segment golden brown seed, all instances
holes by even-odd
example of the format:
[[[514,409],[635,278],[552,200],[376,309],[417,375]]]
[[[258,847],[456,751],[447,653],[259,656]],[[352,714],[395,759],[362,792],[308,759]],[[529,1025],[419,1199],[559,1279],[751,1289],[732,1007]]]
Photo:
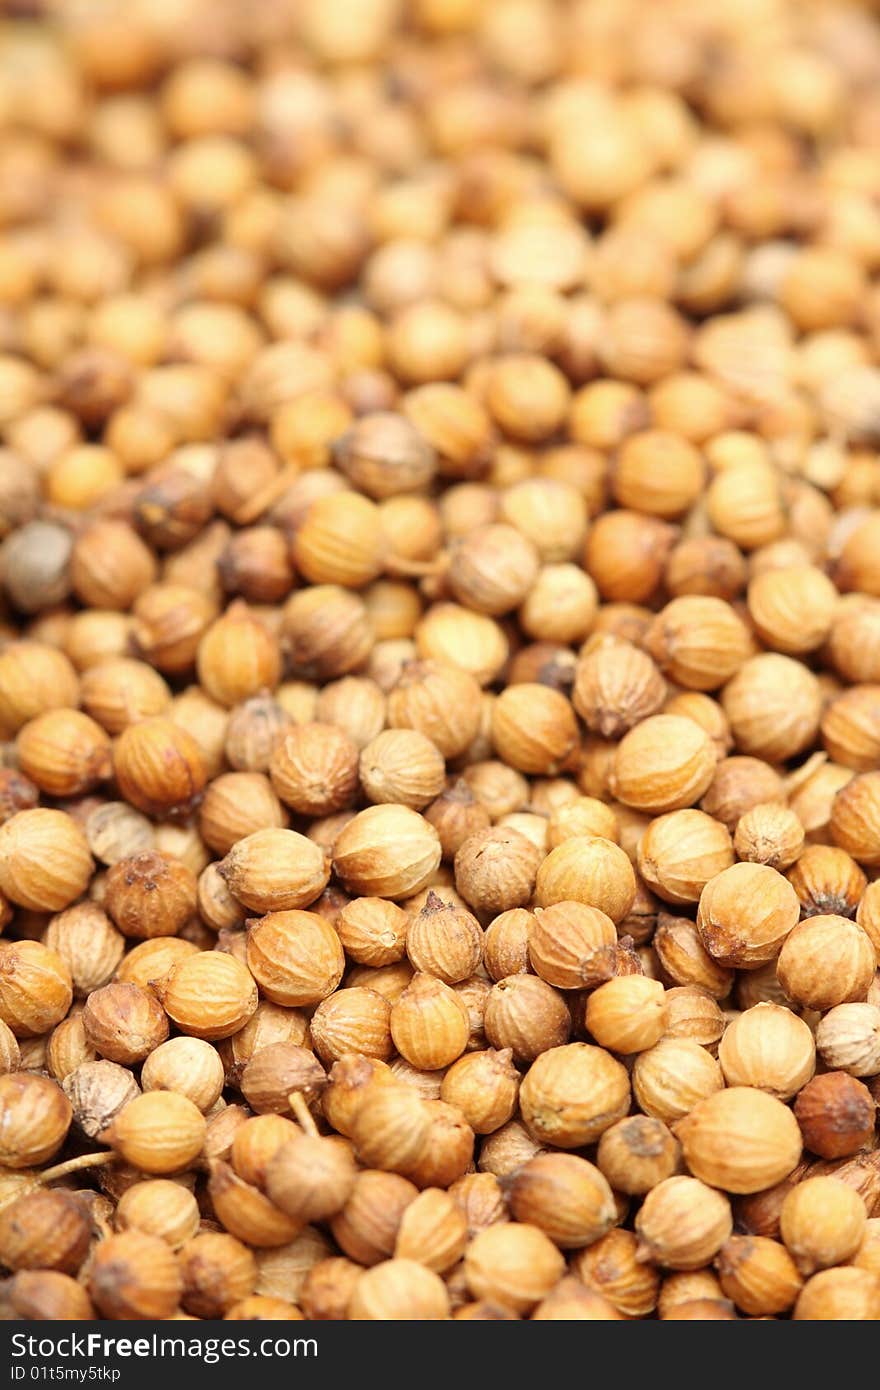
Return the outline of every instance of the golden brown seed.
[[[677,1171],[680,1163],[680,1147],[668,1127],[658,1118],[636,1115],[617,1122],[604,1132],[599,1142],[596,1164],[616,1191],[637,1195],[646,1193]]]
[[[880,908],[880,895],[873,883],[868,885],[860,895],[860,899],[856,913],[856,920],[870,938],[875,950],[880,958],[880,916],[878,912]],[[858,874],[857,866],[852,865]],[[845,911],[842,915],[848,915]]]
[[[665,992],[661,983],[639,975],[629,975],[610,980],[591,993],[587,1000],[585,1023],[587,1030],[602,1047],[619,1054],[632,1054],[653,1047],[663,1035],[666,1025]]]
[[[50,710],[25,724],[19,732],[16,743],[19,767],[44,793],[56,797],[68,797],[81,795],[93,789],[108,776],[111,764],[111,748],[108,736],[96,721],[76,710]]]
[[[795,1320],[849,1321],[876,1320],[880,1317],[880,1281],[875,1274],[861,1269],[843,1267],[821,1271],[808,1280],[798,1298],[793,1315]]]
[[[696,499],[702,489],[704,466],[700,454],[688,441],[673,433],[653,428],[630,435],[624,442],[617,456],[613,473],[613,491],[618,504],[649,514],[671,519],[686,511]]]
[[[120,657],[98,662],[84,673],[81,693],[83,706],[88,714],[111,735],[119,734],[129,725],[140,720],[165,713],[171,701],[171,695],[167,685],[160,675],[144,662]]]
[[[632,1081],[636,1098],[644,1113],[672,1125],[688,1114],[698,1102],[721,1090],[724,1083],[721,1069],[709,1052],[690,1038],[662,1039],[652,1048],[639,1053],[633,1068]]]
[[[618,748],[611,775],[612,790],[618,799],[634,809],[651,813],[661,813],[693,805],[708,790],[715,772],[716,762],[711,742],[703,730],[692,721],[669,715],[656,715],[645,720],[625,735]]]
[[[574,1277],[564,1277],[556,1287],[535,1309],[531,1316],[532,1320],[623,1320],[623,1316],[608,1299],[586,1288]]]
[[[214,601],[209,595],[183,584],[161,583],[150,587],[135,601],[133,635],[138,650],[145,660],[163,672],[170,674],[185,671],[193,665],[201,638],[216,614]]]
[[[468,1231],[464,1213],[451,1195],[438,1189],[427,1188],[404,1210],[395,1247],[395,1257],[414,1260],[441,1275],[456,1264],[463,1254],[467,1243]]]
[[[256,984],[246,968],[232,956],[219,951],[203,952],[179,963],[155,986],[157,995],[167,1015],[182,1032],[194,1038],[215,1041],[232,1035],[245,1025],[256,1009],[258,1000]]]
[[[570,391],[565,378],[551,363],[537,356],[526,354],[511,354],[506,357],[497,359],[489,376],[486,404],[492,417],[503,430],[512,437],[531,441],[542,440],[552,435],[561,423],[569,402]]]
[[[331,1257],[320,1261],[308,1271],[299,1296],[305,1316],[311,1320],[341,1320],[345,1318],[353,1289],[362,1272],[362,1267],[343,1257]]]
[[[99,1313],[110,1319],[164,1319],[170,1317],[176,1308],[181,1295],[181,1275],[175,1255],[162,1239],[137,1230],[128,1230],[105,1238],[98,1246],[89,1270],[89,1292]]]
[[[379,507],[359,493],[342,491],[317,499],[309,509],[292,542],[292,558],[299,572],[313,584],[336,584],[356,589],[363,587],[383,571],[387,548]]]
[[[180,961],[197,953],[199,947],[180,937],[174,938],[162,937],[139,943],[123,959],[117,972],[118,982],[135,984],[145,988],[155,981],[161,980]]]
[[[617,924],[627,916],[635,899],[636,881],[629,859],[619,846],[600,837],[575,836],[569,838],[550,852],[539,867],[536,880],[536,900],[545,909],[565,901],[583,903],[599,910]]]
[[[873,771],[854,777],[839,788],[831,803],[830,826],[832,840],[861,863],[869,867],[880,861],[880,822],[878,818],[878,799],[880,795],[880,777]]]
[[[408,807],[397,805],[372,806],[359,813],[341,831],[334,844],[333,868],[348,891],[355,894],[395,899],[408,897],[424,888],[430,881],[440,862],[441,848],[437,833],[424,817]]]
[[[246,1120],[235,1129],[229,1151],[224,1157],[228,1158],[237,1175],[244,1181],[259,1188],[264,1188],[268,1163],[281,1146],[296,1135],[298,1131],[292,1120],[278,1114],[269,1113]]]
[[[141,1062],[168,1037],[169,1027],[167,1016],[153,993],[136,983],[116,982],[92,992],[82,1013],[86,1040],[104,1059],[125,1065]]]
[[[73,667],[63,652],[42,642],[24,640],[9,643],[0,655],[0,722],[13,735],[28,721],[52,709],[75,708],[79,702],[79,682]]]
[[[428,1119],[428,1130],[420,1154],[407,1173],[417,1187],[448,1187],[472,1167],[474,1159],[474,1133],[452,1105],[446,1105],[444,1101],[424,1101]]]
[[[533,843],[517,831],[496,827],[469,837],[455,855],[455,877],[457,890],[476,911],[493,915],[524,905],[531,898],[542,854]]]
[[[675,1270],[697,1270],[706,1265],[721,1248],[732,1233],[732,1218],[730,1205],[726,1197],[694,1177],[676,1176],[664,1180],[649,1192],[636,1218],[636,1232],[645,1255],[654,1262]]]
[[[308,679],[333,679],[358,669],[364,664],[373,646],[374,635],[368,621],[364,602],[356,595],[336,585],[317,585],[298,591],[288,600],[284,608],[282,629],[288,643],[291,663],[296,673]]]
[[[0,1258],[11,1271],[22,1269],[51,1269],[70,1274],[76,1274],[88,1251],[91,1235],[91,1227],[85,1208],[74,1195],[57,1190],[37,1190],[24,1194],[4,1208],[0,1214]]]
[[[221,862],[219,871],[231,893],[246,907],[257,913],[271,913],[305,907],[318,897],[328,882],[329,868],[319,847],[300,833],[282,828],[266,828],[252,833],[236,843]]]
[[[197,667],[200,683],[210,697],[230,708],[265,689],[272,690],[278,683],[281,668],[279,647],[277,641],[263,623],[250,612],[244,603],[237,601],[209,627],[199,642],[197,657]]]
[[[828,704],[822,716],[821,729],[823,744],[836,763],[862,771],[870,771],[875,767],[877,759],[877,738],[878,694],[880,687],[866,684],[853,687],[843,692]]]
[[[417,625],[414,637],[419,660],[457,665],[473,677],[480,686],[486,686],[496,679],[508,657],[509,644],[502,628],[494,619],[452,603],[436,603],[428,610]]]
[[[209,1164],[208,1192],[215,1213],[222,1226],[231,1234],[253,1249],[270,1249],[285,1245],[299,1234],[301,1223],[285,1214],[255,1187],[243,1181],[225,1161],[213,1158]]]
[[[188,687],[172,701],[169,713],[170,720],[192,736],[201,751],[207,774],[210,778],[222,771],[224,742],[228,721],[228,714],[222,705],[207,695],[200,686],[194,685]]]
[[[490,977],[496,981],[514,974],[524,973],[529,970],[528,937],[532,921],[532,914],[521,908],[499,914],[488,926],[483,938],[483,963]]]
[[[593,580],[577,565],[570,562],[543,565],[519,610],[518,616],[520,624],[527,634],[537,640],[566,643],[577,643],[586,637],[596,618],[598,606],[598,594]]]
[[[716,1265],[723,1291],[742,1311],[754,1317],[771,1316],[785,1312],[794,1305],[802,1285],[802,1280],[790,1255],[779,1243],[764,1237],[734,1235],[725,1244],[717,1256]]]
[[[585,568],[596,584],[602,597],[612,602],[641,603],[651,598],[661,582],[667,557],[675,542],[677,531],[666,522],[631,511],[619,510],[603,513],[589,531],[584,557]]]
[[[516,1108],[519,1086],[519,1076],[512,1062],[511,1049],[490,1050],[467,1053],[450,1067],[443,1079],[440,1091],[440,1098],[460,1111],[476,1134],[488,1134],[495,1131],[512,1118]]]
[[[284,803],[299,814],[314,817],[332,814],[351,804],[358,786],[358,749],[342,729],[326,724],[304,723],[281,736],[273,751],[268,768],[273,788]]]
[[[47,945],[34,941],[24,940],[16,942],[0,941],[0,1018],[17,1037],[25,1038],[39,1036],[47,1032],[63,1019],[67,1013],[73,997],[73,983],[70,968],[63,956]]]
[[[672,600],[654,619],[647,637],[648,649],[660,668],[669,678],[687,689],[705,691],[718,689],[738,671],[753,650],[748,631],[729,603],[712,596],[686,595]]]
[[[247,956],[248,969],[271,1002],[291,1007],[317,1003],[333,992],[341,978],[344,966],[344,956],[338,936],[325,918],[315,912],[272,912],[252,924],[248,933]]]
[[[381,898],[363,897],[354,899],[344,906],[335,923],[335,928],[346,953],[351,959],[362,965],[377,967],[393,963],[404,955],[408,921],[406,913],[398,905]]]
[[[201,1151],[206,1133],[205,1120],[198,1108],[186,1097],[175,1092],[154,1091],[145,1093],[135,1098],[117,1115],[101,1138],[115,1148],[125,1161],[147,1173],[163,1174],[175,1172],[190,1167]]]
[[[258,773],[235,772],[223,774],[210,783],[199,809],[199,829],[202,839],[217,854],[224,857],[240,839],[265,828],[284,828],[288,822],[288,817],[266,776]]]
[[[427,1103],[413,1087],[397,1084],[392,1077],[390,1085],[379,1086],[353,1116],[351,1134],[359,1160],[365,1165],[410,1176],[424,1153],[431,1130],[431,1114]]]
[[[351,1320],[446,1320],[449,1315],[449,1295],[440,1277],[426,1266],[409,1259],[395,1258],[381,1263],[362,1274],[354,1288],[348,1307],[348,1315]]]
[[[523,972],[500,979],[488,995],[485,1008],[484,1023],[486,1037],[493,1047],[501,1049],[510,1048],[517,1062],[530,1062],[550,1048],[558,1047],[567,1042],[572,1028],[571,1017],[563,995],[535,975]]]
[[[804,845],[804,828],[795,813],[789,808],[776,803],[763,803],[752,808],[738,822],[733,843],[740,860],[768,865],[774,869],[785,870],[799,857]]]
[[[605,1233],[616,1220],[616,1210],[610,1186],[598,1169],[584,1159],[568,1154],[546,1154],[532,1159],[517,1172],[510,1187],[510,1205],[515,1221],[529,1223],[544,1231],[558,1247],[565,1249],[591,1244]]]
[[[379,734],[367,744],[361,752],[359,762],[359,775],[362,788],[367,798],[377,804],[393,803],[419,810],[439,795],[445,783],[445,765],[442,755],[431,741],[418,731],[409,729],[388,729]]]
[[[740,863],[726,869],[709,881],[701,893],[697,917],[698,930],[708,951],[721,965],[752,969],[774,958],[798,921],[799,905],[793,889],[783,876],[764,864]]]
[[[387,999],[375,991],[356,986],[338,990],[317,1006],[310,1023],[310,1037],[317,1052],[326,1065],[330,1065],[340,1057],[353,1053],[387,1060],[393,1052],[389,1019],[391,1007]]]
[[[245,925],[245,911],[239,902],[232,896],[219,872],[217,863],[206,865],[199,877],[197,891],[197,903],[199,916],[210,927],[219,933],[224,930],[239,930]]]
[[[417,974],[391,1010],[390,1020],[391,1034],[395,1045],[403,1057],[420,1070],[432,1071],[451,1064],[465,1049],[469,1035],[469,1021],[466,1008],[454,991],[440,980],[424,974]]]
[[[878,1225],[878,1218],[870,1218],[866,1223],[865,1232],[859,1248],[853,1260],[853,1264],[858,1268],[867,1270],[876,1274],[878,1270],[878,1233],[880,1229]]]
[[[126,949],[124,939],[115,929],[104,911],[96,904],[89,902],[79,904],[52,918],[44,935],[44,944],[61,956],[70,970],[74,990],[77,994],[86,995],[110,981]]]
[[[691,719],[702,727],[712,740],[719,761],[729,753],[733,742],[728,720],[722,708],[713,697],[702,692],[685,690],[667,699],[664,708],[666,713]]]
[[[801,1157],[801,1136],[794,1116],[780,1101],[751,1087],[735,1086],[718,1092],[699,1102],[679,1125],[676,1132],[682,1146],[686,1163],[693,1173],[704,1181],[729,1192],[742,1193],[756,1192],[780,1182],[792,1172]]]
[[[595,798],[586,796],[575,796],[570,800],[551,811],[548,830],[548,846],[551,850],[572,836],[595,836],[615,842],[619,841],[619,826],[617,816],[612,808]]]
[[[111,867],[107,875],[104,902],[106,909],[125,936],[142,939],[160,936],[174,937],[196,912],[196,879],[191,870],[173,856],[151,850],[119,861]]]
[[[25,1045],[22,1056],[23,1064],[32,1069],[37,1058],[42,1061],[51,1075],[60,1081],[84,1062],[96,1060],[96,1054],[87,1042],[81,1013],[77,1013],[62,1021],[47,1038]]]
[[[815,650],[825,641],[835,623],[835,610],[840,599],[835,586],[819,568],[805,565],[769,570],[754,577],[749,584],[748,595],[749,614],[761,639],[774,650],[794,654]]]
[[[598,643],[592,650],[586,650],[578,659],[572,696],[574,708],[590,729],[605,738],[619,738],[643,719],[660,711],[666,694],[666,685],[656,665],[649,655],[631,643],[612,638]]]
[[[134,1229],[162,1239],[174,1250],[178,1250],[196,1235],[199,1228],[200,1216],[195,1196],[180,1182],[167,1179],[154,1179],[134,1184],[124,1192],[117,1206],[114,1220],[120,1230]]]
[[[684,809],[657,817],[650,822],[639,842],[637,853],[639,871],[650,888],[666,901],[678,904],[697,902],[708,881],[733,864],[734,860],[731,838],[725,826],[702,811],[694,809]]]
[[[198,744],[190,734],[167,718],[157,716],[130,726],[122,732],[114,748],[114,774],[124,798],[148,815],[157,817],[186,812],[202,792],[206,781],[204,758]]]
[[[549,1049],[537,1058],[523,1079],[520,1094],[521,1113],[526,1124],[537,1140],[562,1148],[577,1148],[594,1141],[628,1110],[630,1097],[629,1079],[624,1068],[606,1050],[579,1043]]]
[[[0,1075],[20,1070],[21,1052],[15,1036],[5,1021],[0,1028]]]
[[[871,893],[870,887],[866,890],[866,876],[852,858],[843,850],[829,845],[809,845],[787,875],[798,896],[803,917],[828,914],[851,917],[864,899],[866,903]]]
[[[483,935],[476,918],[462,908],[447,905],[434,892],[429,890],[426,903],[410,921],[406,931],[406,953],[415,970],[432,975],[448,984],[455,984],[472,976],[481,960]]]
[[[240,1300],[246,1298],[253,1292],[258,1276],[257,1264],[251,1251],[232,1235],[205,1230],[185,1243],[179,1255],[182,1284],[181,1301],[183,1307],[195,1316],[206,1318],[218,1317]]]
[[[780,1233],[786,1248],[803,1276],[808,1277],[819,1270],[849,1261],[859,1248],[865,1231],[866,1211],[862,1197],[850,1187],[832,1176],[818,1176],[807,1178],[793,1187],[783,1202],[780,1217]]]
[[[3,1167],[16,1169],[37,1166],[52,1157],[64,1141],[71,1122],[72,1113],[70,1104],[60,1087],[45,1077],[21,1072],[0,1077],[0,1163]]]
[[[575,1255],[571,1266],[578,1279],[589,1289],[607,1299],[624,1317],[644,1317],[651,1313],[656,1305],[660,1281],[659,1273],[652,1264],[637,1260],[637,1239],[632,1232],[619,1229],[613,1229],[600,1239]]]
[[[778,980],[787,996],[802,1007],[827,1009],[836,1005],[864,999],[876,969],[875,953],[867,934],[855,923],[846,918],[833,915],[821,915],[808,918],[795,927],[784,944],[777,963]]]
[[[491,729],[494,748],[503,761],[523,772],[548,776],[553,774],[562,767],[577,745],[578,735],[576,720],[566,697],[546,686],[526,683],[510,686],[493,703]]]
[[[512,525],[493,524],[476,528],[455,542],[451,550],[447,579],[450,589],[457,600],[467,607],[489,615],[500,616],[515,608],[523,601],[536,579],[539,569],[539,559],[536,547]]]
[[[816,678],[802,663],[775,653],[765,653],[748,659],[724,689],[721,700],[737,745],[743,753],[772,762],[780,762],[795,756],[810,746],[818,729],[821,712],[820,689]]]
[[[13,903],[38,911],[59,912],[85,892],[94,867],[85,835],[72,818],[61,811],[36,807],[13,814],[0,828],[0,891]]]
[[[612,919],[602,911],[579,902],[561,901],[552,906],[536,909],[529,931],[528,947],[531,966],[537,975],[549,984],[562,989],[592,988],[609,978],[614,971],[616,961],[617,934]]]
[[[407,664],[388,695],[388,721],[391,728],[412,728],[424,734],[446,758],[458,756],[472,743],[479,729],[479,686],[473,677],[457,666],[438,661],[421,661]]]
[[[680,1305],[695,1302],[720,1301],[723,1296],[722,1284],[708,1266],[698,1270],[665,1274],[658,1298],[658,1313],[661,1320],[674,1317]]]
[[[340,1213],[332,1220],[331,1231],[339,1247],[360,1265],[372,1266],[393,1254],[397,1233],[404,1211],[418,1195],[418,1189],[410,1182],[395,1173],[366,1170],[358,1173],[351,1195]]]
[[[543,1232],[529,1223],[504,1223],[485,1228],[474,1237],[465,1253],[465,1276],[470,1291],[474,1297],[500,1303],[518,1313],[527,1312],[549,1293],[562,1276],[565,1266],[561,1254]]]
[[[815,1069],[816,1044],[807,1024],[789,1009],[765,1001],[747,1009],[728,1025],[718,1049],[718,1058],[728,1086],[754,1086],[783,1101],[789,1100],[810,1080]]]

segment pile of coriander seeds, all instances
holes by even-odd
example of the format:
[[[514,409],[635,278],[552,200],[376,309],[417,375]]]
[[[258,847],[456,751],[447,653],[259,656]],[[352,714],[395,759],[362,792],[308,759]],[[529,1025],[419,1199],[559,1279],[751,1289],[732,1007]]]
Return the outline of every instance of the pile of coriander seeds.
[[[0,1310],[6,1319],[719,1319],[880,1320],[880,25],[873,5],[852,0],[14,0],[0,24]]]

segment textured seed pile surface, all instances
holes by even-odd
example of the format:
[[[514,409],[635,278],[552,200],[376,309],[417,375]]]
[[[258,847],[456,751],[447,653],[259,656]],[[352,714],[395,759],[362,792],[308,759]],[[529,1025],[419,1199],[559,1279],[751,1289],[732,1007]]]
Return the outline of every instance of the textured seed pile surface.
[[[0,1314],[32,1319],[880,1319],[880,138],[880,30],[871,4],[817,0],[13,0],[0,34]]]

